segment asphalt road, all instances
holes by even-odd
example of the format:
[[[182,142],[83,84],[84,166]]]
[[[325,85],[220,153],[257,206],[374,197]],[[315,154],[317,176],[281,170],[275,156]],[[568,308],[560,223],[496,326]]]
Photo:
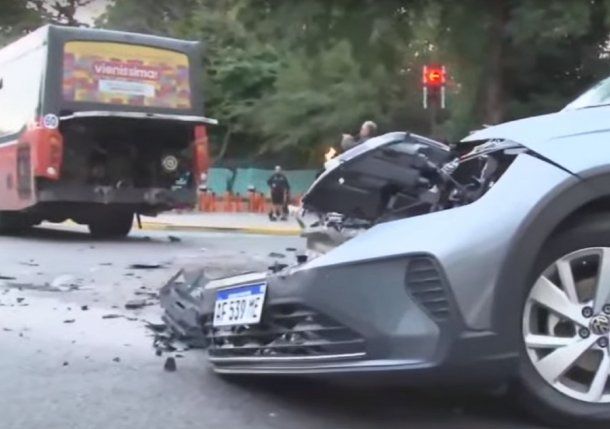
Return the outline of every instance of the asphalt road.
[[[280,428],[285,429],[335,428],[518,428],[535,427],[504,397],[453,389],[450,393],[443,385],[432,386],[430,390],[388,389],[367,386],[330,384],[319,381],[291,379],[272,379],[224,380],[211,373],[201,350],[176,351],[177,372],[165,372],[162,366],[168,355],[156,356],[152,346],[153,337],[144,323],[159,321],[160,313],[154,294],[180,265],[204,265],[210,278],[264,267],[275,259],[288,260],[293,256],[284,249],[304,245],[299,238],[225,234],[172,233],[138,232],[123,241],[92,241],[81,229],[63,230],[40,228],[23,237],[0,237],[0,426],[4,429],[72,428],[101,429],[221,428],[234,429]],[[125,310],[125,303],[133,299],[145,299],[151,305],[135,310]],[[284,258],[270,256],[271,252],[285,254]]]

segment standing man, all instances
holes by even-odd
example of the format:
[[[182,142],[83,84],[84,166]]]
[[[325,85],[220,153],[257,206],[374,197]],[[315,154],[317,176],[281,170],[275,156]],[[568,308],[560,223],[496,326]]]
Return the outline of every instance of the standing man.
[[[288,202],[288,197],[290,188],[288,180],[285,175],[284,175],[280,166],[276,166],[274,174],[271,175],[267,182],[270,188],[272,207],[271,211],[269,213],[269,217],[270,221],[274,221],[279,218],[282,220],[287,220],[287,215],[285,209]]]

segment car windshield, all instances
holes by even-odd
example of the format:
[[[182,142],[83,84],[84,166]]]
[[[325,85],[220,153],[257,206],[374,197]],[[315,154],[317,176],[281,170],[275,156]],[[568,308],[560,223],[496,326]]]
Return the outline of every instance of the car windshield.
[[[590,107],[593,107],[610,104],[610,78],[606,78],[596,84],[573,101],[566,106],[563,110],[572,110]]]

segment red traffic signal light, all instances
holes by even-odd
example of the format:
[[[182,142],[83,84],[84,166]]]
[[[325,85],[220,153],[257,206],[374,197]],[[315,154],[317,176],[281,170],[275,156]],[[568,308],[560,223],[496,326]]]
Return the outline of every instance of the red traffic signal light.
[[[439,87],[445,85],[446,81],[446,71],[444,66],[423,66],[423,85],[427,87]]]

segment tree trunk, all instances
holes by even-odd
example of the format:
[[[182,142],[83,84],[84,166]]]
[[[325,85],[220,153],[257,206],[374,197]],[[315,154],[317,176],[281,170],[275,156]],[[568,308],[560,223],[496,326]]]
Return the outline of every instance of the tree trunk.
[[[495,124],[499,123],[503,120],[505,111],[504,100],[504,78],[503,53],[506,40],[505,35],[509,17],[508,2],[505,0],[496,0],[492,2],[491,10],[490,23],[488,30],[488,35],[490,43],[489,47],[487,65],[485,96],[483,102],[484,111],[483,117],[485,124]]]
[[[221,161],[224,157],[227,151],[228,147],[229,146],[232,133],[232,128],[229,126],[223,138],[222,144],[220,150],[218,154],[214,160],[214,163]]]

